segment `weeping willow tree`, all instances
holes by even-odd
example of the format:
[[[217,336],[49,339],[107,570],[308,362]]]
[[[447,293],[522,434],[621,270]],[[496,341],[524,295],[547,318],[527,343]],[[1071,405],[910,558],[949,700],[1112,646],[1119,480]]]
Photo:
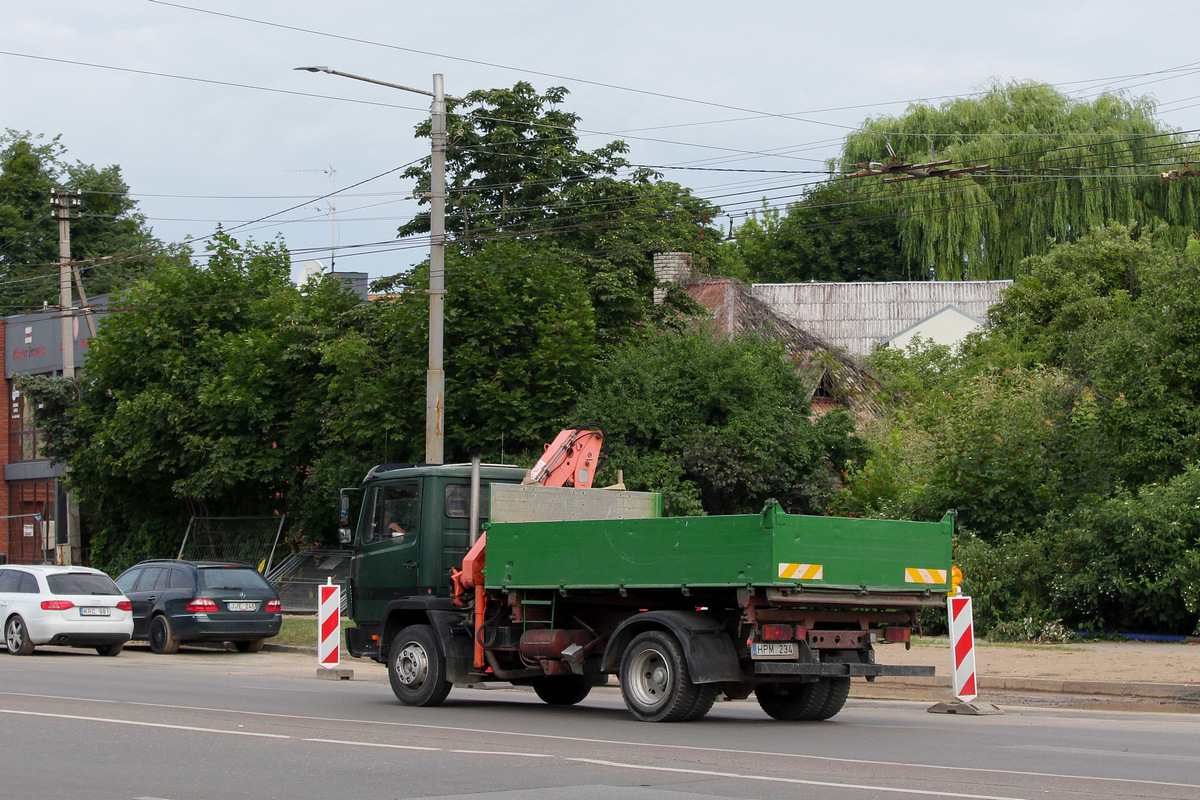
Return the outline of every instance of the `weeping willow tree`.
[[[1107,93],[1090,100],[1074,100],[1046,84],[1031,82],[998,83],[982,96],[950,100],[938,106],[914,104],[900,117],[872,117],[845,142],[842,156],[830,166],[846,174],[869,162],[913,164],[950,160],[945,168],[989,166],[948,180],[936,177],[889,182],[877,177],[843,179],[839,185],[854,184],[862,201],[882,201],[899,220],[901,249],[912,273],[925,275],[932,266],[939,279],[1012,277],[1023,258],[1045,253],[1053,243],[1064,243],[1115,220],[1141,230],[1156,228],[1181,246],[1198,227],[1196,178],[1166,180],[1160,173],[1183,166],[1195,143],[1156,121],[1154,100]]]

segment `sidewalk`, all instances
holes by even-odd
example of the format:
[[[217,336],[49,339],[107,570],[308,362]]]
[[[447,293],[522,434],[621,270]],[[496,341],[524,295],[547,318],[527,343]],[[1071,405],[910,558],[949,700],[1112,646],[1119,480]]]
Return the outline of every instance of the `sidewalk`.
[[[980,700],[988,701],[999,695],[1048,694],[1149,701],[1181,705],[1179,710],[1200,710],[1200,644],[1171,644],[1105,641],[1064,645],[995,645],[976,642],[976,669]],[[911,698],[943,700],[951,696],[952,657],[947,640],[926,640],[907,650],[900,645],[877,645],[877,662],[887,664],[922,664],[936,666],[938,675],[931,678],[880,678],[865,687],[856,683],[854,695],[864,697],[885,697],[897,692]]]

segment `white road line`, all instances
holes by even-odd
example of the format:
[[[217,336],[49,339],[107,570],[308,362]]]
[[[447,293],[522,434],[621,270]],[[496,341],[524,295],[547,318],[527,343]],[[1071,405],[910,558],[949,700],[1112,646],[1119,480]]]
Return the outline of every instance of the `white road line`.
[[[468,754],[485,755],[508,756],[534,758],[556,758],[553,754],[530,753],[524,753],[508,751],[467,750],[463,749],[456,749],[448,751],[457,754]]]
[[[0,713],[16,715],[41,717],[124,725],[168,729],[193,732],[203,732],[266,738],[283,739],[289,739],[293,737],[285,735],[209,728],[108,718],[101,718],[78,715],[58,714],[53,713],[0,709]]]
[[[420,751],[437,752],[442,752],[443,748],[416,746],[349,740],[337,740],[318,738],[306,738],[302,740],[306,742],[336,744],[344,745]]]
[[[1026,798],[1010,796],[984,795],[944,791],[912,789],[879,785],[872,785],[759,775],[755,774],[725,772],[712,770],[664,767],[648,765],[639,765],[583,758],[568,758],[564,760],[603,766],[633,770],[662,772],[752,781],[780,783],[848,789],[855,789],[879,792],[909,794],[934,797],[963,798],[967,800],[1026,800]]]
[[[712,747],[668,744],[628,740],[600,739],[537,733],[403,722],[274,713],[243,710],[124,701],[0,691],[0,696],[114,704],[199,712],[235,714],[273,719],[299,720],[320,723],[367,724],[388,727],[400,727],[456,733],[485,734],[509,738],[522,737],[570,743],[602,744],[666,750],[711,753]],[[897,767],[948,772],[959,772],[1041,778],[1052,778],[1105,783],[1114,783],[1200,789],[1200,784],[1060,773],[1041,772],[909,762],[886,761],[758,750],[743,750],[722,748],[724,754],[762,756],[821,762],[882,767]]]

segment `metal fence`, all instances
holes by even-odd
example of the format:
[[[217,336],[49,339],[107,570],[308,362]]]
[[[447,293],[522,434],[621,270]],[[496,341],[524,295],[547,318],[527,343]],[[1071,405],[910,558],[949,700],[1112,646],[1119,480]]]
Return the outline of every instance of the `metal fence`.
[[[351,551],[326,548],[315,548],[290,555],[282,560],[276,567],[266,574],[266,578],[276,590],[280,597],[283,611],[287,613],[316,613],[319,605],[318,587],[330,581],[342,587],[341,606],[343,612],[347,611],[351,555]]]
[[[276,548],[286,519],[286,514],[254,516],[192,517],[184,536],[177,558],[191,560],[239,561],[256,567],[265,574],[272,570]]]

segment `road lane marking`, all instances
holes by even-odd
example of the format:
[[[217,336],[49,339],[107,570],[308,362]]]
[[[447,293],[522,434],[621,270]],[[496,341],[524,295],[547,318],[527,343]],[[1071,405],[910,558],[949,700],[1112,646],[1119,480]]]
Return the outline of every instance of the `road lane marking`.
[[[586,743],[693,752],[712,753],[712,747],[669,744],[640,741],[574,737],[549,734],[379,720],[367,720],[359,718],[338,718],[207,707],[200,707],[53,695],[43,695],[0,691],[0,696],[126,705],[194,712],[220,713],[323,723],[354,724],[367,724],[388,727],[401,727],[455,733],[485,734],[508,738],[520,737],[559,741],[572,744]],[[1088,775],[1012,770],[992,768],[874,760],[757,750],[722,749],[725,754],[776,757],[780,758],[877,767],[895,767],[952,772],[964,772],[1025,777],[1067,779],[1071,780],[1200,789],[1200,784],[1195,784],[1115,777],[1101,777]]]
[[[469,750],[461,749],[449,750],[449,752],[457,754],[468,754],[487,755],[508,756],[534,758],[556,758],[553,754],[530,753],[524,753],[507,751]]]
[[[291,739],[288,735],[275,734],[208,728],[170,724],[97,717],[4,709],[0,709],[0,713],[16,715],[41,717],[112,724],[168,729],[192,732],[202,732],[279,739]]]
[[[1039,753],[1058,753],[1072,755],[1083,755],[1103,757],[1184,761],[1190,763],[1195,763],[1197,759],[1196,755],[1189,756],[1185,755],[1120,750],[1034,745],[997,745],[1006,749],[1027,750]]]
[[[349,740],[338,740],[318,738],[306,738],[301,741],[309,742],[371,747],[436,752],[441,752],[443,748],[416,746]]]
[[[566,758],[565,760],[595,765],[634,770],[663,772],[730,779],[849,789],[938,797],[961,798],[968,800],[1026,800],[1026,798],[1012,796],[982,795],[958,792],[912,789],[880,785],[870,785],[761,775],[689,768],[662,767],[649,765],[641,765],[582,758]]]

